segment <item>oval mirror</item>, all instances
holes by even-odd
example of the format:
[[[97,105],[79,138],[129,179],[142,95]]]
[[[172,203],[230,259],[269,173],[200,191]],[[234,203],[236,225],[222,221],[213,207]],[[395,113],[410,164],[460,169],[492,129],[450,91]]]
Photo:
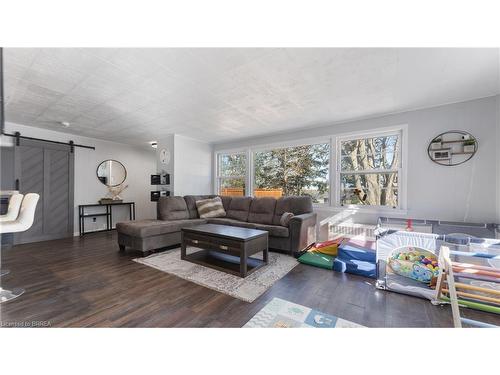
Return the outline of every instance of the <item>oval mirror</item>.
[[[127,172],[123,164],[118,161],[114,160],[103,160],[97,168],[97,176],[100,182],[109,187],[117,186],[123,183],[127,176]]]

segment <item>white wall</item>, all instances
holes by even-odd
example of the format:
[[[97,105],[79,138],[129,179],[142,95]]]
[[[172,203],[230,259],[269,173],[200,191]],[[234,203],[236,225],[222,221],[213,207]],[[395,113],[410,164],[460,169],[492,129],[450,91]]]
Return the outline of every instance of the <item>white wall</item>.
[[[497,223],[499,223],[500,225],[500,96],[497,96],[497,106],[496,104],[497,112],[497,128],[496,135],[497,135],[496,139],[497,161],[497,178],[496,183],[497,199]]]
[[[347,122],[293,132],[277,134],[215,145],[214,150],[232,149],[312,138],[407,124],[408,128],[407,209],[407,217],[472,222],[495,222],[497,218],[497,207],[495,203],[499,187],[495,177],[500,171],[497,166],[498,154],[498,137],[492,136],[497,133],[498,121],[497,113],[498,107],[498,96],[384,116],[376,118]],[[438,134],[450,130],[465,130],[477,137],[479,148],[473,159],[462,165],[453,167],[440,166],[432,162],[427,155],[427,147],[430,140]],[[355,212],[335,212],[330,209],[319,212],[321,219],[338,217],[364,223],[374,223],[378,215],[368,215]]]
[[[158,186],[158,190],[163,190],[170,191],[170,194],[173,195],[176,178],[174,171],[175,161],[175,155],[174,151],[175,147],[174,141],[176,135],[172,134],[161,139],[157,141],[156,158],[157,167],[156,168],[156,173],[166,174],[165,173],[170,175],[170,186]],[[163,149],[167,150],[170,156],[170,159],[168,163],[164,164],[160,161],[160,151]]]
[[[158,141],[157,154],[157,158],[158,172],[169,173],[171,182],[169,187],[162,187],[159,189],[169,190],[172,195],[180,196],[193,194],[194,195],[211,194],[212,190],[212,157],[213,149],[211,144],[183,136],[172,134]],[[171,155],[169,164],[162,164],[159,157],[160,151],[165,148],[170,152]]]
[[[18,131],[23,135],[39,138],[66,142],[72,140],[77,143],[96,147],[95,151],[81,148],[75,148],[75,172],[74,195],[75,217],[74,221],[75,235],[78,231],[78,205],[97,203],[100,198],[105,196],[108,191],[105,185],[99,182],[96,176],[96,170],[99,163],[107,159],[114,159],[120,161],[127,170],[127,178],[125,182],[129,187],[122,194],[124,201],[134,201],[136,205],[136,219],[152,218],[156,216],[154,203],[150,202],[150,175],[156,172],[156,156],[154,150],[147,145],[143,148],[69,134],[10,123],[6,123],[6,131],[10,133]],[[128,211],[123,207],[116,207],[113,212],[115,220],[128,220]],[[2,145],[12,144],[12,137],[2,137]],[[102,225],[102,221],[98,221],[97,225]]]
[[[179,135],[175,135],[174,148],[174,157],[175,161],[174,172],[175,178],[174,195],[187,195],[212,194],[212,158],[213,148],[211,144],[203,142]]]

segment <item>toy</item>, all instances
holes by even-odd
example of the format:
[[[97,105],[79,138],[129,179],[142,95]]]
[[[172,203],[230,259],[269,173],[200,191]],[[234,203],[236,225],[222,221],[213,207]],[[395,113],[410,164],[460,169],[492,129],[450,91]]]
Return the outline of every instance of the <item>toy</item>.
[[[317,267],[328,269],[330,270],[333,269],[334,257],[330,255],[322,254],[318,252],[307,251],[297,259],[299,262],[305,264]]]
[[[400,275],[392,270],[388,263],[396,250],[406,246],[417,247],[426,250],[438,256],[442,244],[449,244],[451,250],[471,252],[495,252],[500,256],[500,241],[494,237],[498,236],[497,224],[477,223],[463,223],[418,219],[404,219],[381,217],[376,230],[377,262],[377,280],[376,287],[380,289],[422,297],[430,300],[434,303],[444,303],[435,299],[435,277],[431,280],[430,285]],[[500,259],[478,257],[472,262],[482,266],[490,265],[494,267],[500,268]],[[461,279],[468,277],[466,283],[479,282],[478,278],[494,282],[492,277],[473,273],[462,273]],[[436,267],[438,262],[431,260],[430,264]],[[461,261],[454,256],[454,261]],[[480,246],[477,250],[472,248]],[[430,270],[426,263],[425,267]]]
[[[493,288],[495,284],[487,282],[479,286],[456,281],[455,278],[460,278],[464,268],[473,271],[479,271],[488,272],[488,275],[493,275],[493,279],[496,279],[496,283],[500,283],[500,269],[491,267],[490,271],[486,271],[485,266],[452,262],[450,255],[454,256],[459,255],[463,256],[463,252],[450,250],[448,246],[442,246],[440,252],[440,262],[443,266],[439,274],[436,290],[436,301],[443,300],[450,303],[452,308],[453,321],[455,327],[462,327],[462,323],[478,327],[496,327],[489,324],[482,322],[460,317],[460,306],[467,307],[483,311],[500,314],[500,290]],[[475,253],[471,252],[464,256],[473,257],[486,258],[495,258],[499,255],[484,253]],[[453,273],[456,271],[460,273]]]
[[[333,266],[334,271],[339,272],[345,272],[371,278],[376,278],[376,260],[375,243],[374,241],[351,238],[345,238],[339,246],[338,249],[338,255],[335,260]]]
[[[388,266],[392,271],[398,275],[410,278],[417,281],[425,283],[431,283],[432,279],[438,276],[439,268],[436,256],[429,251],[414,247],[406,246],[399,249],[395,250],[389,261]]]
[[[338,252],[338,247],[342,240],[343,239],[335,239],[337,240],[333,240],[322,242],[316,243],[309,251],[322,253],[323,254],[334,256],[337,256]]]

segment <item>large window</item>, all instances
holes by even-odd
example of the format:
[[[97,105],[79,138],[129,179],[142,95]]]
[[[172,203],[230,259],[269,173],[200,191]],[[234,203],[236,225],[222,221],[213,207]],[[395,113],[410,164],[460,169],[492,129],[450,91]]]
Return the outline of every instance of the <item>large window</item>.
[[[405,164],[406,126],[374,130],[369,133],[358,133],[351,135],[340,135],[297,143],[272,146],[247,147],[236,152],[226,152],[220,151],[217,155],[216,190],[219,194],[237,196],[252,195],[256,197],[310,196],[315,204],[325,207],[348,207],[363,208],[371,212],[406,208]]]
[[[329,203],[329,173],[330,143],[303,145],[294,147],[276,148],[253,152],[253,190],[254,196],[271,196],[276,197],[294,195],[310,195],[315,203]]]
[[[246,153],[229,153],[227,154],[218,154],[217,166],[218,192],[220,195],[231,196],[245,196],[245,186],[247,166]]]
[[[400,208],[400,189],[399,185],[401,160],[401,133],[394,133],[381,136],[360,137],[340,139],[338,143],[338,155],[339,171],[338,175],[339,193],[339,202],[341,206],[350,205],[383,206],[393,208]]]

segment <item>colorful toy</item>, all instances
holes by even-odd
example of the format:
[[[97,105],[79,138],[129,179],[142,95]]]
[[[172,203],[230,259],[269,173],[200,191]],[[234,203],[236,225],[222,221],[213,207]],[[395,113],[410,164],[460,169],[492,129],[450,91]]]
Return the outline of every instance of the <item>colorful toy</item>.
[[[473,264],[468,264],[453,262],[450,257],[460,255],[465,256],[463,252],[450,250],[448,246],[442,246],[440,253],[440,262],[443,266],[438,277],[436,289],[436,300],[449,302],[451,304],[454,327],[462,327],[462,323],[477,327],[495,327],[491,325],[483,322],[461,317],[460,312],[460,307],[467,307],[483,311],[500,314],[500,290],[496,289],[493,283],[485,282],[480,286],[464,283],[456,280],[461,278],[460,273],[465,269],[476,271],[487,272],[494,275],[495,283],[500,283],[500,270],[492,267],[490,271],[486,271],[484,266]],[[486,257],[493,258],[499,255],[483,253],[471,253],[465,255],[472,258],[477,257],[483,258]]]
[[[376,232],[377,240],[377,288],[420,297],[431,300],[433,304],[446,303],[446,297],[442,294],[440,299],[436,299],[436,286],[437,278],[433,277],[429,284],[406,277],[401,276],[392,269],[389,263],[394,254],[403,247],[415,247],[426,250],[438,257],[442,245],[448,246],[453,251],[452,258],[454,263],[456,282],[493,289],[500,290],[499,278],[494,277],[492,268],[500,269],[500,237],[495,239],[497,226],[493,224],[462,223],[412,219],[410,223],[407,219],[379,218],[379,225]],[[500,306],[491,307],[491,302],[466,300],[465,295],[461,295],[460,299],[475,309],[481,304],[484,311],[486,308],[500,310]],[[429,264],[433,267],[433,272],[438,264],[443,268],[443,264],[432,259],[430,263],[426,260],[424,255],[422,266],[431,271]],[[464,265],[474,263],[473,269],[467,269],[471,266]],[[460,267],[467,267],[459,272]],[[488,294],[489,297],[500,297]],[[458,291],[468,293],[463,289]],[[410,227],[414,231],[407,231]],[[425,280],[429,277],[424,275]]]
[[[367,239],[344,238],[338,249],[338,255],[335,259],[333,269],[337,272],[348,273],[371,278],[376,278],[376,259],[375,242]]]
[[[301,263],[317,267],[332,270],[335,257],[329,255],[323,254],[316,252],[307,251],[301,256],[297,260]]]
[[[327,255],[336,256],[338,255],[338,247],[342,240],[343,239],[335,239],[337,240],[332,240],[323,242],[319,242],[314,245],[309,251],[322,253]]]
[[[388,267],[395,273],[401,276],[407,277],[424,283],[431,283],[433,279],[437,277],[439,272],[438,262],[436,256],[430,252],[426,250],[414,247],[406,246],[395,251],[389,260]]]

